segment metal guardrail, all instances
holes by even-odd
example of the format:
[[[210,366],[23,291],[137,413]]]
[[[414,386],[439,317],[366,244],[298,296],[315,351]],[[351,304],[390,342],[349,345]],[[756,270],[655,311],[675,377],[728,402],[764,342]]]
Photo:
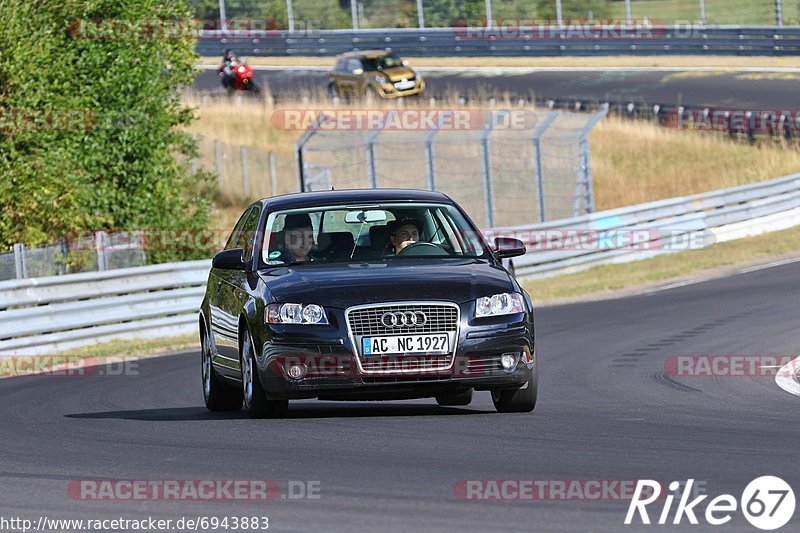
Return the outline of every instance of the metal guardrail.
[[[0,282],[0,355],[22,355],[50,353],[81,345],[118,338],[167,336],[195,332],[197,325],[197,314],[211,262],[204,260],[61,276]],[[517,276],[542,276],[589,268],[596,265],[637,260],[674,251],[669,245],[689,236],[699,236],[702,245],[714,242],[702,238],[719,235],[721,240],[729,240],[757,232],[800,224],[800,173],[773,180],[694,195],[669,199],[534,225],[495,228],[486,232],[491,235],[527,236],[526,240],[531,249],[526,255],[513,260]],[[559,248],[553,241],[570,232],[590,240],[625,231],[639,231],[653,238],[644,249],[621,249],[588,246],[584,249]]]
[[[0,283],[0,354],[15,355],[50,353],[93,342],[97,339],[139,338],[173,335],[195,331],[197,322],[197,312],[204,292],[211,261],[203,260],[70,275],[7,281]]]
[[[196,50],[202,56],[220,56],[227,47],[244,56],[333,56],[347,51],[389,48],[403,55],[417,57],[462,56],[548,56],[651,55],[800,55],[800,26],[676,26],[639,27],[597,26],[577,31],[570,27],[547,26],[542,30],[535,28],[455,28],[348,30],[306,30],[298,33],[285,30],[257,31],[227,31],[215,30],[201,32]]]
[[[723,234],[728,225],[750,222],[757,225],[761,218],[781,213],[791,214],[800,204],[800,173],[763,182],[599,212],[579,217],[540,224],[491,229],[491,235],[504,235],[522,238],[531,249],[526,255],[513,260],[516,276],[544,276],[585,269],[596,265],[640,260],[662,254],[685,250],[690,240],[692,248],[706,246],[715,243],[717,233]],[[634,246],[608,247],[597,244],[611,242],[619,235],[629,238],[635,231],[646,239]],[[564,246],[567,238],[581,241],[581,246]]]

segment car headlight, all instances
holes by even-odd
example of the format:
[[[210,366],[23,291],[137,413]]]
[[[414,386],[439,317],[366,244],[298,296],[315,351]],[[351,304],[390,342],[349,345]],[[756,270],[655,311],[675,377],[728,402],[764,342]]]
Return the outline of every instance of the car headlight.
[[[314,304],[306,304],[285,303],[283,304],[272,304],[268,305],[265,311],[266,319],[266,323],[291,324],[329,324],[324,310],[321,306]]]
[[[374,79],[377,84],[382,85],[386,84],[391,85],[391,83],[388,79],[383,76],[375,76]]]
[[[520,313],[525,311],[524,301],[522,295],[518,293],[501,293],[486,297],[478,298],[476,302],[475,317],[478,318],[490,316],[495,316]]]

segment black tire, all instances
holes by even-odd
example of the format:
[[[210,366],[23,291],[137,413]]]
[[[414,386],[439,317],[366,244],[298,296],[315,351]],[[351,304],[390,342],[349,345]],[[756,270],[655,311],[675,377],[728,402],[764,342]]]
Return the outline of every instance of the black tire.
[[[327,85],[327,89],[326,91],[328,95],[330,98],[334,98],[339,97],[339,95],[334,83],[330,83]]]
[[[473,395],[473,389],[471,388],[463,392],[436,396],[435,398],[439,406],[465,406],[471,403]]]
[[[526,385],[521,388],[513,390],[491,390],[492,400],[496,410],[501,413],[528,412],[532,412],[535,408],[538,391],[538,361],[537,361]]]
[[[252,418],[280,418],[286,415],[288,408],[288,400],[268,400],[261,384],[250,339],[249,333],[245,330],[242,334],[241,351],[241,371],[243,404],[245,412]]]
[[[258,84],[252,79],[248,82],[248,90],[252,93],[257,96],[260,95],[261,90]]]
[[[364,97],[367,103],[374,103],[378,102],[382,100],[379,94],[375,88],[368,84],[365,90]]]
[[[213,412],[220,411],[240,411],[242,404],[242,393],[240,388],[225,385],[217,376],[211,363],[211,351],[206,332],[204,330],[200,332],[201,338],[201,373],[205,404],[208,410]]]

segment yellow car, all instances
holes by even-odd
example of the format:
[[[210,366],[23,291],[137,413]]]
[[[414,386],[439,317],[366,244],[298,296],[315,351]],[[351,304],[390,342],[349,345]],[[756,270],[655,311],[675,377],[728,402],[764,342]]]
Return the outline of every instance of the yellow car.
[[[403,60],[393,53],[381,50],[350,52],[337,56],[334,68],[328,75],[328,91],[330,95],[346,98],[354,98],[367,97],[389,99],[401,97],[421,95],[425,89],[425,83],[421,76],[408,66],[408,62]]]

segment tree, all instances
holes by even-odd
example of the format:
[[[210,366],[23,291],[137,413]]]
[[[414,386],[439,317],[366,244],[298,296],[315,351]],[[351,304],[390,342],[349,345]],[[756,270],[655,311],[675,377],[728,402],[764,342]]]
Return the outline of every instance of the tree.
[[[5,28],[0,33],[0,117],[0,244],[52,242],[61,237],[102,229],[114,231],[135,229],[199,231],[207,226],[211,202],[211,192],[206,175],[189,171],[188,158],[196,148],[185,127],[192,119],[192,111],[181,106],[177,90],[194,79],[195,37],[191,31],[178,31],[182,21],[190,20],[190,12],[182,1],[132,0],[65,0],[61,2],[0,0],[0,16]],[[201,255],[206,252],[159,250],[150,254],[151,260],[158,261]]]

